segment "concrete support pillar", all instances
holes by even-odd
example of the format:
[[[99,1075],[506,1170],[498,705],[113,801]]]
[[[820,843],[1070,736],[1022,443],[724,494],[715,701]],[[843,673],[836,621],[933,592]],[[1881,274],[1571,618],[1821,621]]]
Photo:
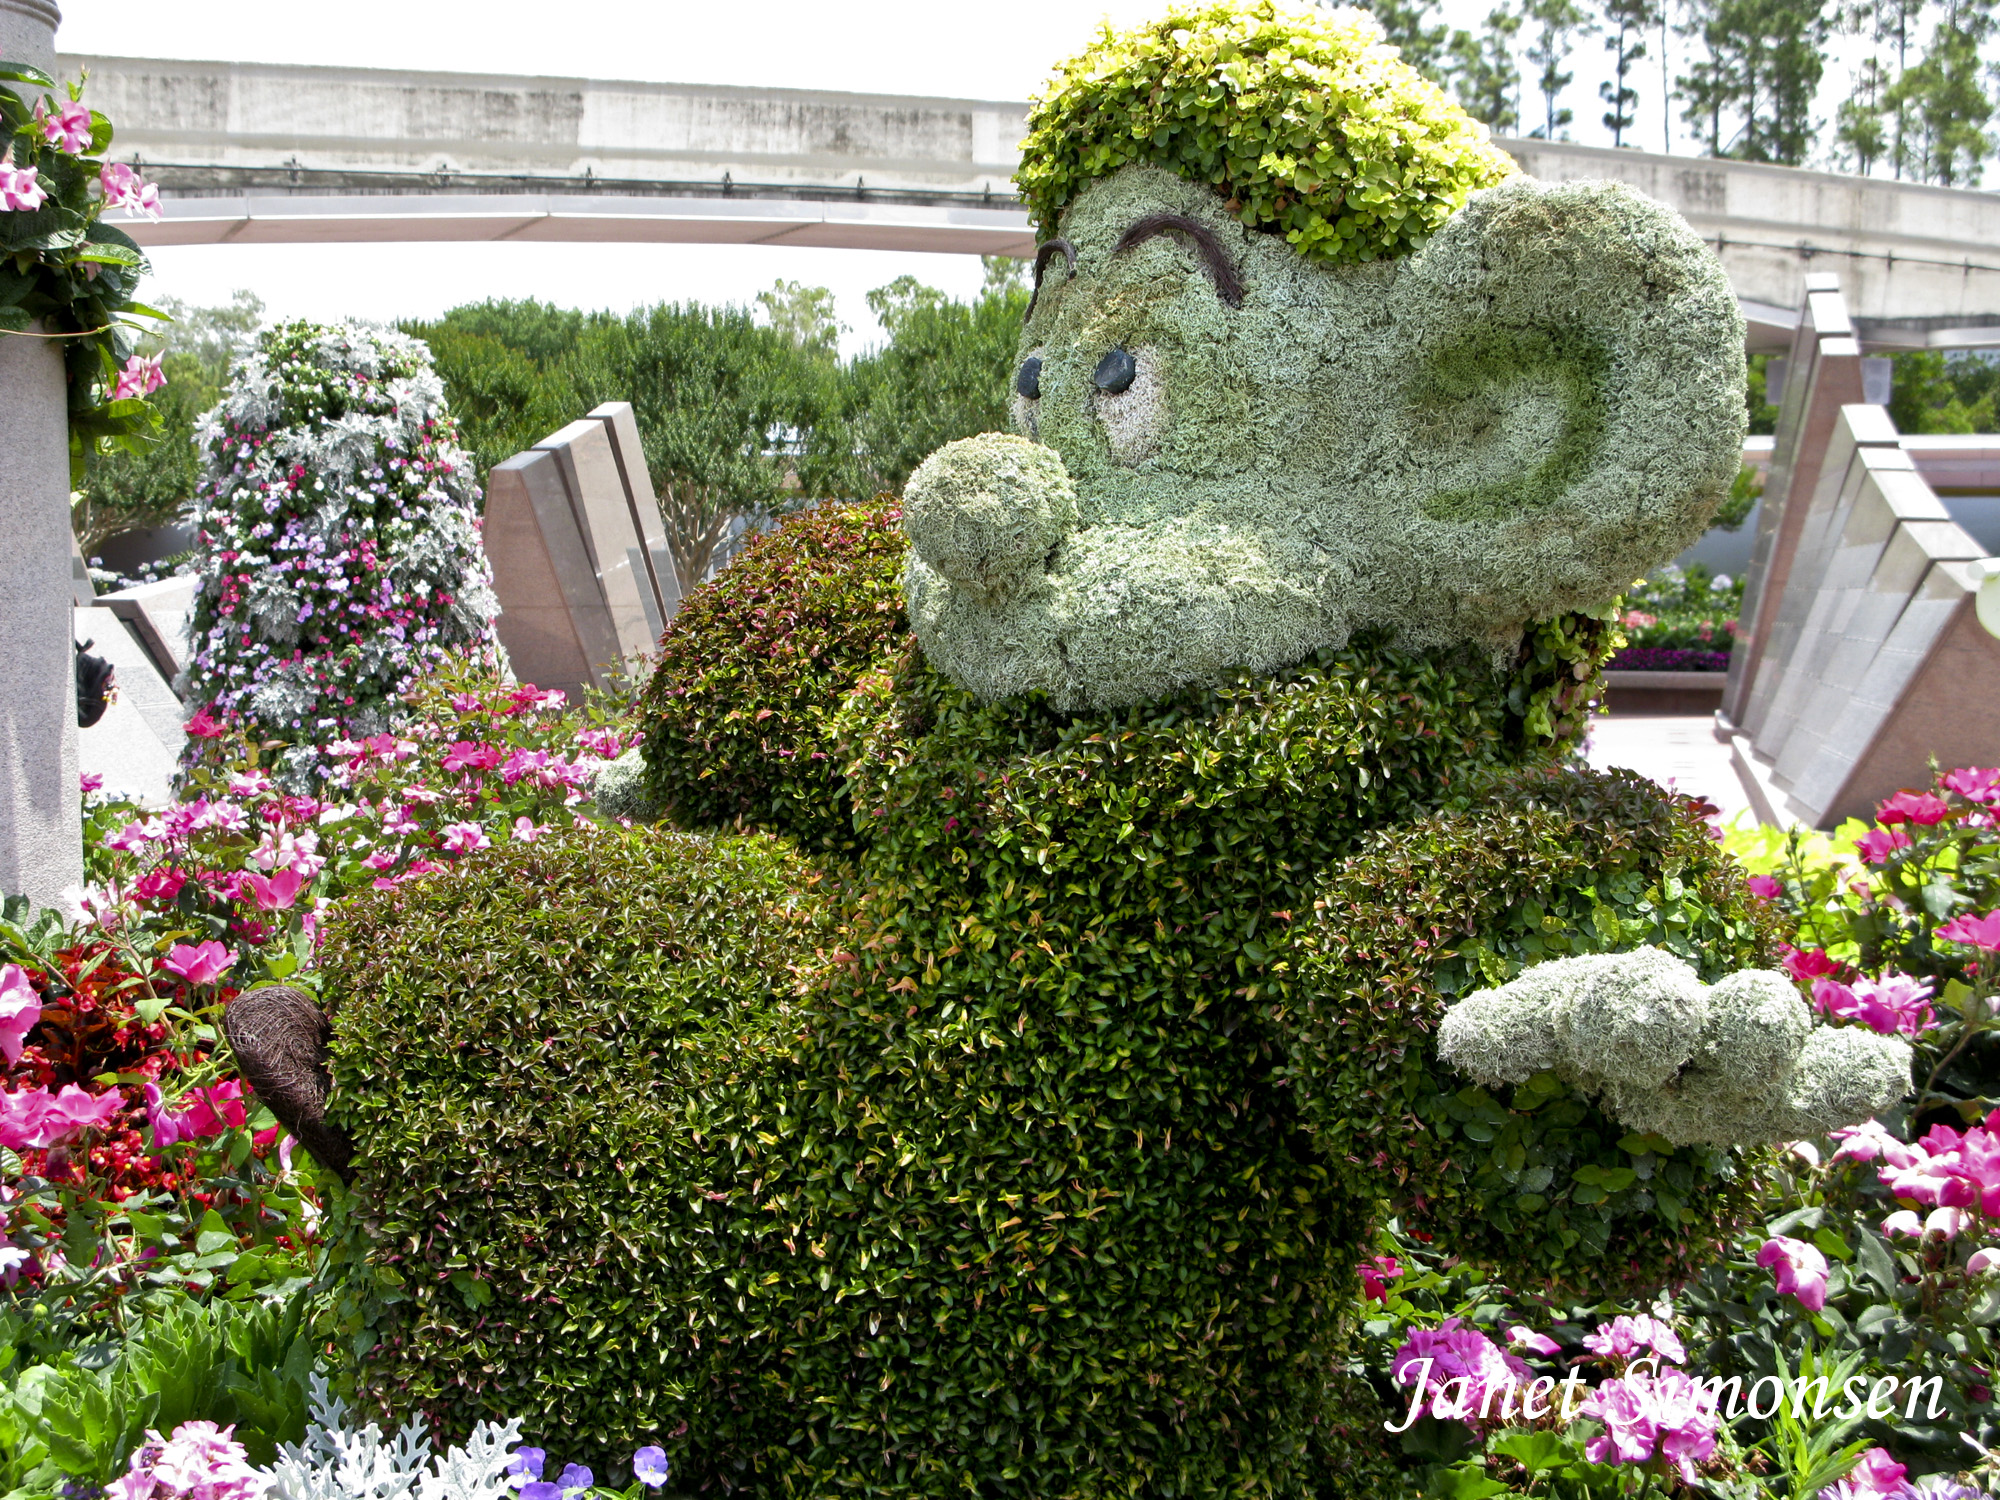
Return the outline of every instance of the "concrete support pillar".
[[[4,586],[0,586],[0,893],[29,896],[38,906],[53,905],[60,889],[82,879],[74,681],[66,399],[62,357],[56,340],[0,335],[0,408],[7,412],[4,456],[0,458],[0,536],[5,538]],[[47,0],[0,0],[0,57],[54,71],[58,8]]]

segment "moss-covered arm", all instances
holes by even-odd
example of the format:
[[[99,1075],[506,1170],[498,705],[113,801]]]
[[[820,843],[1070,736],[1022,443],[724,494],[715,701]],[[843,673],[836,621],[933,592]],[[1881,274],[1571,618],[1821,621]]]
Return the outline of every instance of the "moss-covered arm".
[[[1469,996],[1447,1011],[1438,1034],[1441,1059],[1485,1085],[1522,1084],[1545,1072],[1594,1097],[1621,1123],[1681,1145],[1749,1145],[1820,1136],[1887,1111],[1909,1091],[1911,1050],[1904,1041],[1855,1027],[1816,1026],[1809,1008],[1786,977],[1768,970],[1746,969],[1706,986],[1688,964],[1656,947],[1624,953],[1585,955],[1539,964],[1509,983]]]

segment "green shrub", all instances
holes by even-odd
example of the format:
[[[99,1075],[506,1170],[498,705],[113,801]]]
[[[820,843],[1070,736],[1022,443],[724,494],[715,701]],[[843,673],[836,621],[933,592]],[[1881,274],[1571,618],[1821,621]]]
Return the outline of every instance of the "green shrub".
[[[1430,1038],[1450,1001],[1507,981],[1540,959],[1658,945],[1688,960],[1706,980],[1774,962],[1777,934],[1769,911],[1746,894],[1734,864],[1719,857],[1696,806],[1631,773],[1540,773],[1503,778],[1479,804],[1381,832],[1332,873],[1271,1016],[1285,1042],[1299,1112],[1342,1186],[1358,1196],[1396,1184],[1395,1205],[1407,1226],[1448,1236],[1453,1248],[1523,1285],[1586,1296],[1625,1293],[1683,1279],[1754,1213],[1761,1156],[1670,1143],[1629,1131],[1547,1074],[1512,1089],[1488,1090],[1437,1066]],[[1383,1119],[1420,1125],[1398,1136],[1381,1130]]]
[[[720,576],[687,599],[661,642],[661,658],[641,701],[647,786],[653,800],[680,826],[697,829],[745,825],[790,835],[808,849],[833,850],[851,845],[852,831],[830,722],[842,698],[865,671],[887,666],[907,641],[900,586],[906,547],[894,501],[885,496],[870,503],[822,504],[750,543]]]
[[[629,1455],[640,1432],[662,1439],[678,1420],[680,1387],[691,1379],[689,1310],[717,1263],[735,1264],[710,1188],[730,1188],[737,1115],[764,1097],[752,1065],[786,1039],[789,974],[813,955],[828,909],[796,855],[767,835],[712,840],[654,830],[596,829],[501,846],[454,871],[346,902],[324,952],[325,993],[333,1003],[336,1117],[358,1142],[340,1254],[348,1258],[348,1332],[370,1355],[371,1393],[396,1412],[429,1411],[460,1436],[481,1416],[527,1415],[567,1453],[593,1449],[600,1463]]]
[[[1281,13],[1272,0],[1225,0],[1214,4],[1177,4],[1158,20],[1120,34],[1105,26],[1096,44],[1063,65],[1030,112],[1017,181],[1042,238],[1055,234],[1060,213],[1087,183],[1134,163],[1161,167],[1216,190],[1243,224],[1282,235],[1309,261],[1328,265],[1397,256],[1417,248],[1465,203],[1471,192],[1515,174],[1513,161],[1488,142],[1486,131],[1383,43],[1380,26],[1361,12]]]

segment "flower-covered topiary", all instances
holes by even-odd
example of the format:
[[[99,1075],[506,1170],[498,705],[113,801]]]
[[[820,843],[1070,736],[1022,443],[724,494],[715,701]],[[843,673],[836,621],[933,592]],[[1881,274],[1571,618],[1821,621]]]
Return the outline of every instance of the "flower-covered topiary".
[[[1120,34],[1106,23],[1095,45],[1063,65],[1031,110],[1017,182],[1043,237],[1055,233],[1059,216],[1086,184],[1130,164],[1155,165],[1212,188],[1244,226],[1279,234],[1310,263],[1336,264],[1400,255],[1422,244],[1478,190],[1517,172],[1512,159],[1488,142],[1487,132],[1385,44],[1381,26],[1365,10],[1305,10],[1261,0],[1222,0],[1209,4],[1176,4],[1157,20]]]
[[[400,698],[417,676],[456,651],[489,649],[496,604],[479,534],[473,465],[458,444],[441,387],[423,343],[398,333],[356,326],[293,324],[267,331],[203,426],[204,476],[195,500],[200,586],[191,623],[192,652],[179,686],[212,720],[293,745],[287,759],[300,774],[320,770],[314,743],[381,733],[401,717]]]

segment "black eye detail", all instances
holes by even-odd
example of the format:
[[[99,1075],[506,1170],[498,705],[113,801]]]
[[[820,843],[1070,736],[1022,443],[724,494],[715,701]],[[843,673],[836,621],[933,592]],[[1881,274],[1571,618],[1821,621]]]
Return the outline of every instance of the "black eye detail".
[[[1103,357],[1093,373],[1093,383],[1101,390],[1108,393],[1122,393],[1131,386],[1136,376],[1136,362],[1130,353],[1122,349],[1114,349]]]
[[[1040,375],[1043,363],[1041,357],[1031,357],[1024,361],[1018,373],[1015,385],[1017,393],[1025,399],[1034,400],[1040,397]]]

